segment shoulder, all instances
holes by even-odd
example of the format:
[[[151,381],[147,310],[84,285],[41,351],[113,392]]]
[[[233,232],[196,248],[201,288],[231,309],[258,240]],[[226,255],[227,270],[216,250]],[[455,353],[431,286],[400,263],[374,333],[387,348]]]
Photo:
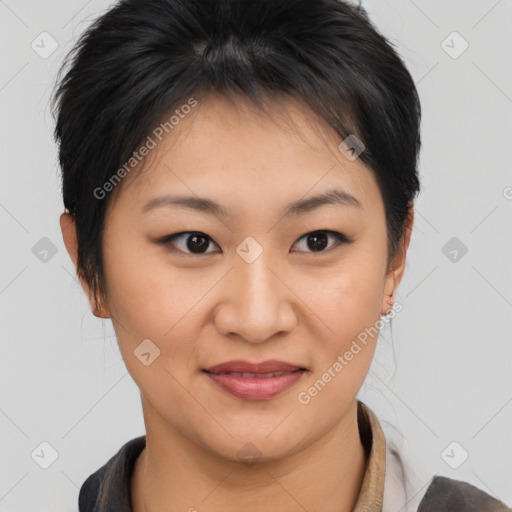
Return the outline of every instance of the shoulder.
[[[385,432],[386,444],[386,469],[383,502],[383,512],[395,512],[400,509],[404,512],[512,512],[512,508],[475,486],[463,481],[436,474],[433,477],[431,472],[415,458],[410,446],[400,432],[392,425],[384,422],[382,427]]]
[[[418,508],[418,512],[512,512],[505,504],[469,483],[442,476],[434,476]]]
[[[126,442],[106,463],[88,477],[82,485],[79,492],[79,512],[127,512],[131,511],[130,502],[130,480],[137,457],[145,446],[145,436],[143,435]]]

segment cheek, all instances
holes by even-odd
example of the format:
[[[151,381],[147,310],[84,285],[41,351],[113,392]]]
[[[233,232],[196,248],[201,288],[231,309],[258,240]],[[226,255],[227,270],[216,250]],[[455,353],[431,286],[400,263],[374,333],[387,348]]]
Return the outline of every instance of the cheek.
[[[377,322],[380,318],[380,294],[382,278],[379,265],[370,265],[359,258],[351,267],[340,271],[329,280],[323,280],[317,287],[309,286],[308,305],[322,321],[317,324],[322,334],[315,337],[315,363],[314,372],[299,390],[303,392],[301,404],[308,402],[305,406],[305,412],[316,415],[322,415],[324,422],[334,425],[357,394],[369,370],[375,350],[379,332]]]
[[[380,252],[378,247],[355,251],[347,256],[337,268],[321,277],[317,275],[304,285],[301,296],[308,297],[307,304],[320,320],[316,325],[322,334],[315,337],[316,351],[316,367],[307,384],[314,387],[312,391],[316,410],[331,410],[333,422],[340,409],[331,407],[334,402],[340,404],[356,395],[366,376],[373,358],[379,331],[377,322],[380,318],[380,312],[385,262],[385,253]]]
[[[317,274],[311,276],[307,279],[302,279],[300,289],[300,296],[306,298],[305,302],[310,309],[321,321],[327,339],[331,339],[336,343],[343,343],[355,336],[362,330],[376,322],[380,317],[380,311],[384,278],[384,258],[375,256],[376,252],[366,251],[354,251],[349,257],[342,259],[341,263],[321,275]]]
[[[186,381],[187,376],[196,370],[194,356],[198,334],[194,329],[201,324],[197,316],[200,308],[193,308],[204,293],[196,290],[197,286],[186,286],[178,281],[170,272],[165,272],[156,266],[134,264],[133,260],[121,257],[107,270],[111,303],[111,314],[121,354],[127,369],[143,395],[159,410],[166,410],[168,402],[172,402],[178,410],[193,406],[180,384]],[[145,359],[147,352],[150,356]]]
[[[204,293],[204,282],[200,279],[187,279],[187,273],[173,267],[166,258],[164,248],[154,247],[139,238],[124,237],[122,241],[106,238],[104,251],[105,273],[107,277],[111,312],[120,320],[131,324],[132,329],[143,335],[160,337],[175,325],[198,301]]]
[[[165,258],[151,256],[151,251],[127,243],[122,246],[111,241],[105,244],[105,273],[107,277],[109,296],[109,308],[121,351],[128,369],[141,376],[140,362],[133,353],[143,340],[150,339],[160,351],[157,362],[167,368],[172,368],[177,360],[186,361],[194,349],[194,340],[198,338],[193,325],[199,326],[200,322],[196,317],[200,308],[195,307],[214,282],[214,275],[206,280],[196,279],[184,283],[184,274],[166,264]]]

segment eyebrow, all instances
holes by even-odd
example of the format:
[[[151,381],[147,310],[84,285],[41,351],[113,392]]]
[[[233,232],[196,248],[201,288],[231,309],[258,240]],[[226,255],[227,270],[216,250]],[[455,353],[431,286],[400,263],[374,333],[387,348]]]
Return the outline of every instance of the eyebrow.
[[[282,218],[292,215],[296,216],[310,212],[320,207],[327,205],[349,206],[364,209],[358,199],[351,194],[341,189],[333,189],[324,193],[295,201],[286,206],[281,217]],[[194,196],[176,195],[166,195],[149,200],[142,208],[143,213],[147,212],[156,208],[165,207],[182,207],[198,211],[204,213],[221,217],[230,217],[230,213],[222,206],[211,199]]]

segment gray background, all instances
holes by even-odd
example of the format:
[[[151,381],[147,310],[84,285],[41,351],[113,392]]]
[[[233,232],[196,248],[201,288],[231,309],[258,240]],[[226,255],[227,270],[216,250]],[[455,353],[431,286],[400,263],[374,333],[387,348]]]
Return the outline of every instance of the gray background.
[[[376,26],[396,44],[418,86],[423,108],[421,174],[423,190],[416,204],[416,220],[405,276],[396,296],[404,310],[394,318],[392,336],[388,325],[384,330],[368,377],[359,395],[376,413],[384,425],[395,425],[404,437],[404,454],[423,469],[423,486],[435,473],[470,482],[512,506],[512,269],[512,179],[510,152],[512,143],[511,0],[448,1],[370,0],[363,2]],[[78,489],[87,476],[104,464],[127,440],[144,433],[139,394],[121,359],[110,320],[103,321],[92,315],[62,241],[58,219],[63,210],[52,121],[47,103],[60,63],[82,30],[111,3],[99,0],[51,0],[47,2],[0,0],[0,31],[2,60],[0,87],[2,157],[0,199],[1,254],[0,277],[1,352],[0,363],[0,511],[77,511]],[[50,461],[52,449],[40,443],[47,441],[59,456],[47,470],[39,466]],[[54,246],[44,260],[42,250]],[[52,38],[58,46],[51,56]],[[457,468],[463,458],[466,451],[470,456]]]

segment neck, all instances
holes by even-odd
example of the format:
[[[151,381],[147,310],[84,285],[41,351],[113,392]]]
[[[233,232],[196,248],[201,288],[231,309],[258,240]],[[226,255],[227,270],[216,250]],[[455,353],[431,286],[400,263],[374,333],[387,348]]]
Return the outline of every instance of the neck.
[[[312,512],[321,508],[322,512],[349,512],[353,510],[359,494],[367,462],[363,445],[360,440],[357,418],[357,402],[354,402],[345,416],[317,441],[290,455],[276,460],[260,460],[251,464],[226,459],[187,438],[158,420],[148,404],[143,404],[146,427],[146,446],[136,461],[131,483],[132,508],[134,512],[153,512],[173,509],[193,512],[197,509],[203,512],[238,512],[243,502],[245,512],[254,512],[269,509],[290,512],[300,509]]]

